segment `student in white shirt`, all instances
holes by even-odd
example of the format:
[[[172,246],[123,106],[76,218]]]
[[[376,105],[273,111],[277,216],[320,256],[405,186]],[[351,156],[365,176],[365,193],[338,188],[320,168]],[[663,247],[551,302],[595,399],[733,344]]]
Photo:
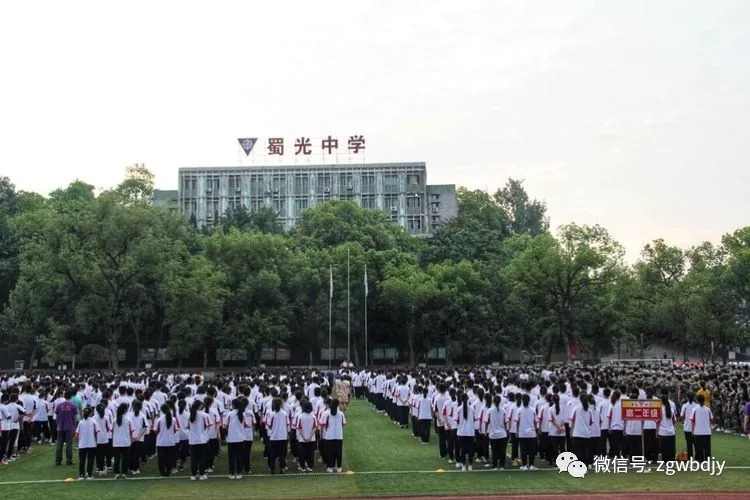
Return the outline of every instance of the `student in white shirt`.
[[[460,455],[456,462],[461,464],[462,471],[472,470],[472,466],[474,457],[474,440],[475,434],[474,423],[476,418],[473,409],[469,403],[469,398],[467,394],[463,393],[460,399],[461,404],[456,411],[457,415],[455,419],[457,426],[457,437],[460,444]]]
[[[9,403],[9,397],[7,393],[3,392],[0,396],[0,465],[7,465],[8,462],[5,456],[5,451],[7,448],[10,431],[10,416],[6,405]]]
[[[662,405],[660,419],[658,422],[658,429],[659,449],[661,453],[661,457],[662,461],[674,461],[675,457],[675,432],[676,410],[674,402],[668,399],[668,392],[664,390],[661,397]]]
[[[566,431],[565,424],[565,409],[561,406],[559,393],[553,393],[552,400],[548,411],[549,419],[549,436],[551,444],[551,451],[553,459],[565,450]]]
[[[153,431],[156,436],[155,441],[159,474],[163,477],[169,477],[173,468],[177,430],[177,420],[173,415],[171,407],[165,403],[161,407],[161,414],[155,422],[153,427]]]
[[[206,456],[206,472],[211,474],[214,470],[214,465],[216,457],[219,452],[219,446],[220,430],[222,423],[221,417],[217,407],[217,403],[212,396],[209,395],[204,398],[203,402],[205,407],[205,412],[208,414],[211,425],[208,430],[208,435],[209,439],[208,444],[208,448]]]
[[[599,400],[597,406],[599,414],[600,426],[600,441],[599,456],[608,456],[609,420],[609,414],[611,407],[611,390],[605,387],[602,391],[602,396]]]
[[[508,410],[509,420],[509,429],[511,445],[511,461],[514,462],[519,458],[519,444],[517,430],[518,415],[522,402],[522,397],[521,393],[509,393],[509,399],[510,405]]]
[[[486,413],[484,420],[484,429],[488,436],[491,450],[491,466],[493,470],[503,470],[505,465],[506,449],[507,443],[506,418],[505,411],[501,403],[502,398],[498,393],[493,397],[491,407]]]
[[[592,457],[596,457],[601,456],[601,427],[600,410],[597,406],[597,398],[592,394],[588,394],[587,396],[589,400],[590,410],[592,418],[590,427],[589,452]]]
[[[695,457],[697,461],[702,462],[711,459],[711,425],[713,421],[713,415],[710,409],[705,406],[705,398],[703,394],[698,394],[696,398],[698,405],[692,412],[691,418],[695,448]]]
[[[535,470],[534,463],[534,458],[536,454],[537,437],[536,430],[536,413],[534,407],[530,406],[530,395],[524,393],[522,396],[522,405],[516,416],[517,432],[520,447],[522,464],[520,470]]]
[[[458,468],[458,456],[456,453],[457,447],[456,443],[457,439],[456,434],[457,425],[455,419],[455,411],[458,402],[455,388],[451,387],[448,392],[448,398],[443,405],[440,412],[446,432],[446,452],[448,459],[448,463],[456,462]]]
[[[301,413],[297,419],[296,426],[297,439],[299,447],[300,465],[304,472],[309,473],[313,471],[314,465],[314,453],[316,441],[316,431],[318,427],[316,418],[312,415],[312,404],[306,400],[301,402]]]
[[[96,465],[97,475],[102,476],[106,474],[106,468],[107,464],[111,465],[111,449],[112,417],[106,412],[107,403],[102,400],[96,408],[93,418],[99,429],[97,434]]]
[[[232,403],[233,410],[228,412],[224,419],[224,426],[226,429],[226,438],[227,446],[229,479],[241,479],[244,471],[243,456],[243,450],[247,436],[246,431],[249,424],[252,428],[252,420],[247,418],[245,401],[248,401],[244,398],[236,398]]]
[[[187,424],[188,430],[188,441],[190,446],[191,480],[206,480],[206,455],[208,451],[208,429],[212,426],[208,414],[203,411],[204,405],[200,400],[195,400],[190,408],[190,413]]]
[[[89,480],[93,479],[92,475],[93,471],[97,445],[97,436],[101,431],[92,416],[94,410],[90,407],[83,409],[83,417],[79,422],[75,434],[78,442],[79,458],[79,480],[85,479]]]
[[[131,447],[131,457],[130,468],[131,474],[136,475],[141,473],[141,463],[144,456],[145,446],[145,436],[148,430],[149,425],[145,411],[143,409],[141,401],[136,400],[131,403],[131,410],[130,414],[133,430],[133,441]]]
[[[692,422],[691,418],[693,410],[699,406],[695,401],[695,397],[693,393],[687,393],[687,402],[683,404],[680,410],[680,418],[683,422],[684,437],[685,437],[687,453],[689,460],[693,458],[695,454],[695,451]]]
[[[342,472],[342,467],[343,431],[346,424],[346,419],[344,413],[339,410],[339,404],[338,400],[334,398],[331,402],[330,409],[324,412],[321,418],[322,436],[326,441],[326,458],[327,472]]]
[[[624,433],[624,422],[622,418],[622,410],[621,393],[616,389],[611,395],[609,411],[607,417],[609,429],[609,458],[619,457],[623,457]]]
[[[115,479],[120,478],[126,479],[126,473],[130,464],[130,451],[133,438],[133,428],[131,418],[127,415],[128,409],[128,403],[123,403],[118,406],[116,417],[113,424],[112,451],[114,458],[114,465]]]
[[[624,421],[627,451],[630,458],[643,456],[642,438],[643,430],[643,422],[638,420],[629,420],[625,417]],[[638,389],[631,390],[629,399],[639,399],[639,394]]]
[[[41,389],[39,392],[36,403],[36,410],[34,414],[32,435],[36,438],[38,444],[43,440],[49,442],[50,438],[50,432],[48,418],[49,418],[48,409],[46,398],[47,394],[46,389]]]
[[[589,402],[589,395],[582,392],[579,396],[580,404],[573,407],[572,413],[570,418],[571,426],[571,435],[573,442],[573,449],[578,459],[588,465],[592,465],[592,459],[590,447],[591,427],[593,421],[593,417]]]
[[[423,444],[428,444],[430,440],[430,430],[432,423],[432,412],[430,399],[428,397],[428,390],[426,386],[422,391],[422,397],[418,399],[417,414],[419,428],[420,432],[421,442]]]
[[[272,400],[270,411],[266,417],[266,426],[268,434],[269,445],[268,454],[268,467],[272,475],[275,474],[275,464],[278,459],[279,462],[279,473],[284,473],[287,468],[286,462],[287,446],[289,436],[290,424],[289,415],[282,408],[282,399],[277,397]]]
[[[176,415],[178,430],[177,437],[179,442],[178,447],[178,471],[182,471],[184,469],[189,453],[189,444],[188,425],[190,415],[186,399],[184,398],[184,394],[181,394],[182,398],[178,395]]]

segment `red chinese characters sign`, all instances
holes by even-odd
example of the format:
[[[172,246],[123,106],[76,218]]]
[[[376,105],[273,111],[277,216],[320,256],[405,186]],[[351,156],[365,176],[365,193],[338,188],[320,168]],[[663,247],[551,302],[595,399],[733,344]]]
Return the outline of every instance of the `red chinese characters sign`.
[[[364,152],[366,143],[364,135],[351,135],[345,142],[329,135],[318,141],[313,141],[311,137],[300,136],[289,141],[290,149],[285,148],[285,138],[281,137],[268,137],[266,143],[266,154],[269,156],[283,156],[287,155],[292,156],[305,156],[313,154],[314,150],[325,155],[332,155],[344,152],[351,154],[359,154]],[[245,138],[243,139],[238,139],[246,155],[249,156],[257,138]]]
[[[622,413],[623,420],[635,420],[639,421],[648,420],[659,420],[661,413],[661,408],[662,404],[660,400],[653,400],[639,399],[635,400],[631,399],[621,399]]]

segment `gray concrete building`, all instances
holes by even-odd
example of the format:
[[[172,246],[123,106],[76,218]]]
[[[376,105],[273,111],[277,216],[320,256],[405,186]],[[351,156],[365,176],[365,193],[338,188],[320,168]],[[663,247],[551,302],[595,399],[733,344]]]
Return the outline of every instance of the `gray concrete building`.
[[[431,235],[443,222],[457,215],[456,185],[428,185],[425,162],[409,163],[349,164],[221,167],[187,167],[178,169],[178,204],[189,218],[194,215],[198,226],[212,226],[228,208],[243,206],[252,211],[265,206],[274,208],[284,228],[288,230],[294,227],[305,209],[327,200],[351,200],[364,208],[381,210],[387,214],[391,221],[415,235]]]

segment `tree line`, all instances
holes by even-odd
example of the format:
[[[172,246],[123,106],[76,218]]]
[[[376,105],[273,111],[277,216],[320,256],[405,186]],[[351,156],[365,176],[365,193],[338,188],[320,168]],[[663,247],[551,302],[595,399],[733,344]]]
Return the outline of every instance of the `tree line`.
[[[601,226],[566,224],[551,234],[545,204],[529,197],[520,181],[511,179],[494,193],[459,188],[459,214],[430,238],[416,237],[391,224],[383,212],[364,209],[349,201],[329,201],[306,210],[294,231],[283,232],[272,210],[230,209],[213,229],[200,229],[181,213],[152,205],[154,176],[142,165],[134,165],[117,187],[97,194],[92,186],[79,180],[46,196],[16,190],[8,177],[0,180],[0,345],[23,348],[31,359],[41,354],[48,363],[66,360],[108,361],[111,368],[118,369],[118,347],[135,345],[140,367],[141,346],[164,348],[178,362],[219,349],[245,349],[249,364],[259,362],[261,348],[285,345],[311,353],[327,346],[329,266],[334,272],[334,337],[346,339],[346,289],[347,253],[350,257],[352,346],[356,364],[363,360],[364,270],[367,265],[369,345],[391,345],[403,350],[410,365],[425,361],[430,349],[445,347],[445,362],[502,360],[509,348],[532,351],[546,358],[575,356],[591,359],[659,341],[710,353],[712,345],[722,357],[748,340],[750,291],[750,226],[726,234],[718,246],[705,242],[684,250],[659,239],[645,245],[635,265],[625,264],[623,247]]]

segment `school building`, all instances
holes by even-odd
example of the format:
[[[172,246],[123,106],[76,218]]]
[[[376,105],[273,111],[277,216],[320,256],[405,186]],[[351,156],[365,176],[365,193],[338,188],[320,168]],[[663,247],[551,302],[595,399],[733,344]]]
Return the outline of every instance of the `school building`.
[[[252,211],[271,206],[276,212],[283,227],[288,230],[294,227],[305,209],[330,200],[352,200],[361,207],[384,211],[392,222],[399,225],[414,235],[431,235],[447,220],[457,215],[456,185],[427,185],[426,163],[422,162],[405,163],[335,164],[270,166],[213,167],[187,167],[179,169],[177,205],[201,227],[214,225],[223,213],[231,208],[242,206]]]

